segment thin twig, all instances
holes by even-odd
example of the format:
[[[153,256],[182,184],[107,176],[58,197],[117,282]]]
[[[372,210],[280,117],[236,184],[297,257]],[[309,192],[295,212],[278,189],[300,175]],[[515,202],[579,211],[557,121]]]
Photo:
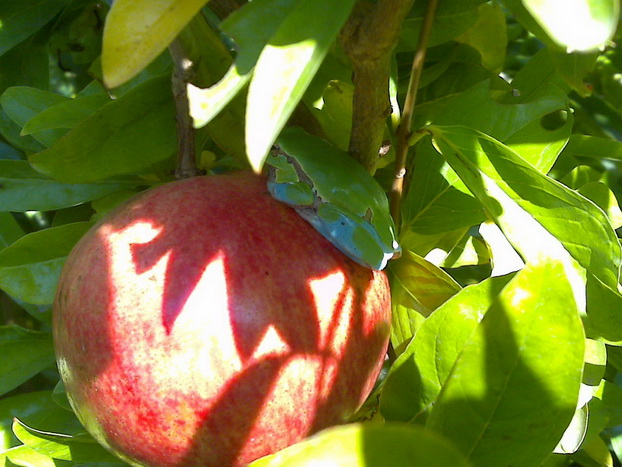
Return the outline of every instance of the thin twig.
[[[187,86],[192,74],[192,63],[185,53],[180,41],[177,39],[170,44],[169,48],[174,64],[174,69],[172,77],[172,83],[173,93],[176,109],[177,130],[178,138],[178,149],[177,166],[175,172],[175,179],[181,179],[189,178],[202,174],[196,163],[195,140],[195,133],[189,111],[189,105],[187,91]]]
[[[356,159],[370,172],[374,173],[378,157],[378,152],[382,144],[386,118],[391,112],[388,89],[392,51],[397,43],[402,23],[414,0],[379,0],[375,2],[367,0],[359,0],[342,32],[341,42],[345,51],[351,62],[354,73],[353,79],[354,87],[352,128],[349,149],[350,154]]]
[[[401,120],[396,135],[396,150],[395,173],[394,179],[390,195],[391,214],[397,225],[399,225],[402,199],[404,178],[406,173],[406,162],[409,145],[409,139],[411,135],[411,128],[412,120],[421,74],[423,69],[427,46],[435,15],[438,3],[438,0],[429,0],[422,25],[415,54],[412,65],[408,88],[402,112]]]

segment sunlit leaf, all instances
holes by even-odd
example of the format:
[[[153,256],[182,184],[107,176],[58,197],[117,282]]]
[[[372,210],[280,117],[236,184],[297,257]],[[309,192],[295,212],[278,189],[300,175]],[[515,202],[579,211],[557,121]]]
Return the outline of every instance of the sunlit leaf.
[[[413,316],[413,311],[422,316],[427,316],[451,297],[461,290],[460,285],[444,271],[421,257],[409,251],[404,251],[401,258],[397,261],[391,263],[390,268],[392,280],[392,296],[393,314],[392,321],[394,325],[392,332],[391,341],[394,347],[398,348],[414,335],[418,318]],[[414,318],[415,322],[410,323]]]
[[[38,453],[48,456],[55,459],[68,460],[76,462],[119,462],[119,460],[107,451],[100,445],[88,434],[70,435],[59,433],[53,433],[37,430],[26,425],[18,419],[14,419],[13,430],[17,438],[29,447]]]
[[[606,184],[601,182],[591,182],[581,186],[577,191],[597,205],[606,213],[611,223],[612,228],[616,229],[622,226],[622,211],[621,211],[616,197]]]
[[[116,0],[108,13],[104,30],[102,58],[102,64],[104,75],[104,81],[107,87],[114,88],[124,83],[136,75],[161,53],[208,0]]]
[[[184,51],[186,56],[193,64],[192,72],[194,84],[187,86],[189,104],[191,108],[191,116],[196,103],[195,94],[202,91],[194,85],[204,88],[214,85],[229,69],[233,60],[230,51],[222,41],[222,35],[210,25],[203,15],[196,15],[190,23],[182,30],[177,39]],[[246,162],[246,155],[244,139],[244,132],[245,96],[239,95],[231,101],[227,100],[228,105],[210,120],[206,128],[197,132],[197,138],[209,136],[224,152],[242,162]]]
[[[57,463],[51,458],[45,455],[38,453],[27,446],[21,445],[10,449],[4,452],[0,453],[0,461],[7,467],[19,466],[24,467],[58,467]]]
[[[434,120],[434,124],[446,126],[463,125],[486,134],[510,147],[524,159],[544,173],[548,172],[568,140],[572,127],[572,117],[568,117],[567,122],[556,131],[546,128],[543,124],[543,119],[550,114],[568,110],[568,97],[558,88],[550,84],[545,84],[536,88],[529,93],[515,96],[508,93],[500,102],[492,97],[489,82],[482,82],[452,100]]]
[[[336,3],[331,0],[300,0],[295,9],[288,15],[264,48],[259,56],[249,88],[246,121],[246,141],[249,160],[254,170],[259,171],[272,144],[303,95],[348,16],[355,0],[347,0]]]
[[[549,255],[564,261],[568,252],[587,273],[588,314],[593,311],[595,323],[609,310],[617,308],[620,295],[616,293],[621,257],[620,243],[605,214],[587,199],[537,171],[511,150],[492,138],[465,127],[445,127],[434,131],[436,146],[495,221],[518,252],[527,260]],[[573,289],[580,308],[585,300],[585,273],[568,263],[568,274],[574,274]],[[597,324],[601,332],[613,332],[610,325],[604,325],[608,318]],[[603,307],[605,299],[615,301]]]
[[[262,50],[283,21],[294,8],[298,0],[256,0],[245,4],[242,8],[233,12],[220,26],[223,32],[232,37],[236,45],[237,53],[235,61],[219,82],[210,87],[202,89],[191,84],[187,87],[190,107],[190,112],[196,128],[200,128],[209,122],[248,84],[254,67]],[[257,21],[256,17],[261,17],[263,21]]]
[[[614,34],[619,16],[619,0],[503,0],[505,4],[522,24],[540,39],[551,45],[556,45],[569,51],[589,51],[603,47]]]
[[[619,0],[523,0],[523,5],[554,41],[569,51],[588,51],[604,47],[607,41],[611,39],[615,31],[619,16]]]
[[[83,430],[78,420],[71,410],[59,406],[52,397],[52,392],[48,390],[40,390],[36,391],[9,396],[0,400],[0,452],[20,443],[14,436],[11,429],[15,416],[29,425],[38,426],[44,426],[49,430],[68,430],[68,432],[75,432]],[[3,447],[2,441],[7,442]]]
[[[589,420],[589,411],[587,406],[582,407],[577,409],[573,417],[562,438],[553,452],[558,453],[567,454],[576,452],[581,446],[585,438],[587,432]]]
[[[479,231],[491,251],[492,268],[491,275],[496,276],[504,275],[510,273],[520,270],[524,266],[524,262],[511,245],[496,224],[487,221],[480,226]]]
[[[412,178],[402,206],[402,224],[400,242],[404,248],[414,249],[420,245],[419,239],[408,240],[409,231],[424,235],[442,234],[478,224],[485,220],[485,216],[480,204],[473,197],[466,187],[462,184],[457,176],[433,148],[430,141],[426,139],[418,144],[416,157],[410,174]]]
[[[584,336],[582,324],[574,302],[571,286],[566,277],[566,268],[562,263],[546,258],[540,263],[527,264],[501,292],[462,349],[430,412],[426,425],[447,437],[476,465],[540,465],[554,449],[575,412],[582,372],[584,351]]]
[[[428,316],[435,309],[461,289],[458,283],[445,272],[414,253],[406,251],[399,260],[391,264],[391,274],[394,280],[392,291],[394,301],[415,310],[424,316]]]
[[[488,279],[477,285],[467,286],[438,308],[419,328],[415,337],[391,367],[382,392],[380,403],[381,414],[388,420],[409,421],[419,417],[416,421],[420,423],[425,422],[426,413],[431,408],[461,351],[497,295],[508,282],[511,276]]]
[[[301,443],[292,446],[273,455],[261,459],[251,464],[252,467],[310,467],[322,465],[339,466],[400,467],[407,465],[414,467],[428,467],[433,465],[459,467],[468,465],[463,456],[449,443],[435,434],[417,427],[394,424],[381,425],[369,424],[353,424],[327,429]]]

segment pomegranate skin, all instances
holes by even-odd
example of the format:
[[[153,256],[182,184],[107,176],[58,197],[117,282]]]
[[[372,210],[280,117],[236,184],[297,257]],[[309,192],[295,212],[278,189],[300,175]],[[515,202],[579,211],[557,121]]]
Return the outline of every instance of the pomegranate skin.
[[[68,257],[61,276],[54,305],[53,327],[58,366],[71,404],[87,430],[107,448],[131,464],[154,466],[243,465],[294,443],[319,430],[346,421],[369,395],[381,367],[389,339],[390,293],[386,274],[361,267],[343,255],[291,209],[276,201],[267,193],[265,179],[244,171],[236,174],[193,178],[174,182],[146,191],[109,213],[82,238]]]

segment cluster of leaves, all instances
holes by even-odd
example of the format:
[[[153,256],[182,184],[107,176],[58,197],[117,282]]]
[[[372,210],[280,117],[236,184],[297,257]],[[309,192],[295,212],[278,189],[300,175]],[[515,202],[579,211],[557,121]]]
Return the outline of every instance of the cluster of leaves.
[[[436,11],[412,122],[411,149],[399,225],[403,257],[389,266],[393,299],[392,358],[382,381],[359,417],[385,421],[336,427],[262,461],[256,465],[295,465],[305,459],[368,462],[372,465],[612,465],[622,458],[622,299],[618,277],[622,255],[616,231],[622,224],[617,198],[621,195],[622,125],[622,54],[616,46],[619,9],[617,0],[528,1],[441,0]],[[67,253],[92,223],[135,192],[172,179],[177,143],[171,76],[174,64],[165,48],[174,40],[195,65],[188,95],[201,168],[213,172],[248,166],[258,170],[273,140],[291,120],[346,150],[350,143],[354,97],[369,90],[356,88],[340,31],[355,15],[384,14],[394,1],[264,0],[229,2],[190,0],[104,2],[95,0],[26,0],[0,3],[0,290],[1,327],[0,404],[1,462],[10,465],[122,465],[85,434],[67,403],[55,369],[50,319],[56,281]],[[396,46],[390,56],[390,101],[394,109],[384,127],[386,141],[395,139],[428,2],[416,1],[399,27]],[[377,179],[384,183],[392,176],[394,150],[378,161]],[[369,42],[368,56],[375,57],[374,42]]]

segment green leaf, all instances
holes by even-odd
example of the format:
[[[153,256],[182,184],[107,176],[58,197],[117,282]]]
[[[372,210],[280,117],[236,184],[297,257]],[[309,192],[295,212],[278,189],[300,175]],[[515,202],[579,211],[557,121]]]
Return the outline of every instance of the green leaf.
[[[352,103],[354,87],[352,83],[336,80],[332,80],[327,83],[322,95],[322,105],[321,109],[312,109],[313,113],[320,124],[328,141],[332,142],[335,146],[344,151],[348,151],[352,121]]]
[[[586,291],[587,301],[588,320],[585,321],[586,333],[592,338],[602,340],[607,343],[615,345],[622,345],[622,317],[619,311],[622,307],[622,297],[617,287],[608,285],[592,274],[588,274]]]
[[[0,57],[0,94],[7,88],[15,85],[36,87],[45,90],[49,85],[50,66],[48,48],[48,32],[45,27],[44,29],[32,35],[12,48]]]
[[[413,232],[426,235],[441,234],[478,224],[485,220],[485,216],[481,206],[438,153],[433,148],[430,140],[426,138],[417,145],[417,153],[412,170],[405,199],[402,205],[402,224],[400,242],[403,248],[414,249],[419,244],[418,240],[408,241],[408,233]],[[418,183],[419,179],[426,183]]]
[[[448,299],[461,290],[460,285],[444,271],[416,254],[409,251],[404,251],[401,258],[390,265],[393,313],[392,320],[394,324],[392,328],[391,341],[395,349],[399,348],[413,337],[420,320],[415,314],[425,317],[429,316],[432,312]]]
[[[0,368],[0,395],[8,392],[26,381],[44,369],[53,365],[55,361],[52,338],[51,334],[46,332],[31,331],[14,325],[15,326],[0,326],[0,351],[3,357],[3,364]]]
[[[491,249],[480,235],[476,235],[466,234],[457,243],[453,245],[447,255],[441,248],[425,258],[429,260],[440,267],[447,268],[458,268],[463,266],[482,265],[488,265],[491,261]],[[439,256],[437,260],[436,257],[437,252]]]
[[[19,445],[4,452],[0,453],[0,461],[3,466],[10,467],[16,466],[29,467],[58,467],[58,464],[50,457],[40,454],[24,445]]]
[[[78,462],[113,462],[118,463],[119,459],[108,452],[100,445],[88,434],[69,435],[60,433],[53,433],[37,430],[26,425],[16,418],[13,424],[13,430],[17,438],[30,448],[40,454],[56,459]]]
[[[515,248],[527,259],[555,253],[560,260],[567,254],[560,250],[560,244],[581,266],[568,263],[569,273],[574,270],[573,283],[577,301],[582,309],[586,300],[588,316],[586,331],[590,337],[605,339],[608,343],[622,344],[622,319],[616,311],[622,306],[622,297],[617,291],[617,287],[620,264],[620,245],[606,215],[587,199],[549,178],[539,173],[506,147],[489,137],[462,127],[454,127],[450,132],[456,137],[450,145],[441,150],[450,163],[481,202]]]
[[[67,411],[72,412],[73,410],[68,399],[63,381],[59,380],[52,393],[52,398],[57,407],[59,407]]]
[[[500,102],[492,98],[489,82],[482,82],[452,100],[434,120],[434,124],[446,126],[461,125],[480,131],[509,146],[524,159],[544,173],[548,172],[568,140],[572,127],[572,118],[568,117],[564,125],[553,131],[542,126],[542,119],[550,114],[568,109],[568,97],[556,87],[550,84],[540,86],[527,95],[509,96]]]
[[[622,142],[588,135],[573,134],[570,138],[567,145],[564,150],[564,155],[571,155],[575,156],[609,160],[622,161]]]
[[[592,85],[586,84],[586,76],[594,69],[598,53],[585,53],[577,52],[570,54],[552,50],[549,53],[556,71],[566,84],[579,93],[583,97],[589,96],[592,91]]]
[[[427,316],[446,301],[461,290],[460,285],[446,272],[412,252],[406,251],[399,260],[391,263],[391,273],[396,283],[409,297],[410,306]]]
[[[603,401],[603,407],[606,411],[607,415],[607,426],[613,427],[622,424],[622,389],[617,385],[604,380],[600,387],[600,394],[595,395]]]
[[[68,184],[56,181],[37,172],[25,161],[0,160],[0,211],[10,211],[19,212],[33,210],[54,210],[76,205],[88,201],[99,198],[127,187],[141,183],[140,180],[97,182],[86,184]]]
[[[196,128],[202,127],[212,120],[249,82],[255,65],[262,50],[282,22],[295,7],[299,0],[256,0],[245,4],[242,8],[233,12],[219,27],[222,31],[232,37],[236,45],[237,53],[234,63],[218,83],[208,88],[201,89],[191,84],[188,87],[188,93],[190,112]],[[263,19],[257,22],[258,17]]]
[[[0,250],[4,248],[15,241],[22,236],[24,232],[10,212],[0,212]]]
[[[21,127],[25,125],[27,121],[46,109],[57,104],[66,102],[69,99],[56,93],[45,91],[35,88],[21,86],[13,87],[7,89],[0,98],[0,104],[10,118]],[[38,141],[44,145],[49,146],[61,136],[63,132],[48,130],[32,136]]]
[[[589,420],[589,411],[587,406],[582,407],[577,409],[571,421],[554,451],[554,453],[568,454],[576,452],[584,442],[587,431]]]
[[[87,222],[81,222],[47,229],[29,234],[24,236],[4,249],[0,251],[0,287],[15,298],[34,304],[49,304],[53,302],[56,285],[66,257],[75,244],[93,223]]]
[[[497,295],[508,282],[512,276],[490,278],[476,285],[467,286],[443,304],[421,324],[414,338],[392,366],[386,379],[380,401],[380,411],[387,420],[408,421],[421,417],[415,421],[422,423],[450,373],[452,368],[466,343]]]
[[[174,154],[177,148],[174,104],[171,96],[170,76],[165,75],[148,80],[117,99],[104,106],[84,120],[49,149],[30,156],[31,165],[40,172],[62,181],[72,183],[92,182],[123,174],[131,174],[144,170],[154,163],[164,160]]]
[[[187,58],[194,64],[192,69],[193,83],[202,88],[214,85],[227,71],[233,61],[229,50],[223,42],[221,33],[213,28],[203,15],[196,15],[193,19],[182,31],[177,38]],[[213,140],[226,154],[235,157],[238,161],[246,162],[246,155],[244,139],[244,119],[246,102],[244,95],[239,95],[212,119],[204,130],[198,132],[199,138],[203,134],[210,136]],[[189,104],[193,105],[193,93],[189,98]],[[188,85],[196,90],[196,86]]]
[[[0,399],[0,443],[4,440],[6,444],[4,446],[0,444],[0,452],[20,443],[14,436],[11,429],[14,418],[18,418],[28,424],[34,426],[44,426],[49,430],[68,432],[77,432],[83,430],[82,426],[71,410],[58,406],[52,396],[52,392],[48,390],[20,394]]]
[[[47,130],[60,129],[70,129],[75,127],[83,120],[105,104],[110,102],[110,98],[105,95],[88,95],[79,97],[50,106],[27,121],[24,125],[21,134],[27,135]]]
[[[581,186],[578,190],[578,192],[595,203],[598,206],[606,213],[611,223],[612,228],[616,229],[622,226],[622,211],[621,211],[616,197],[606,184],[602,182],[591,182]]]
[[[489,221],[482,223],[479,227],[479,232],[483,239],[486,243],[491,254],[491,258],[492,268],[491,275],[494,276],[502,275],[520,270],[524,266],[524,262],[509,242],[497,225]]]
[[[510,103],[530,99],[532,95],[540,93],[542,88],[553,86],[558,87],[562,92],[567,91],[567,86],[561,77],[557,73],[549,48],[544,47],[534,54],[529,55],[527,63],[523,64],[511,82],[512,92],[503,97],[501,101],[504,103]]]
[[[619,16],[619,0],[522,0],[525,8],[544,30],[555,42],[569,51],[588,51],[603,48],[612,37],[615,32]]]
[[[0,99],[3,108],[12,120],[22,126],[30,119],[47,108],[62,103],[67,102],[68,98],[59,94],[31,87],[19,86],[15,86],[7,89],[2,95]]]
[[[486,0],[464,0],[462,1],[449,1],[439,2],[434,20],[434,26],[432,29],[429,40],[429,45],[431,46],[447,42],[463,33],[467,30],[474,24],[478,17],[478,12],[477,7]],[[400,31],[400,41],[397,47],[398,52],[415,50],[425,14],[426,3],[420,2],[416,2],[405,21]]]
[[[598,390],[604,376],[607,362],[607,355],[606,346],[604,343],[587,338],[585,348],[584,368],[579,398],[578,407],[586,405]]]
[[[547,257],[543,262],[528,264],[504,289],[490,307],[459,355],[428,417],[426,426],[437,431],[455,443],[474,465],[506,465],[538,466],[547,458],[555,447],[575,412],[583,364],[584,348],[584,334],[564,265]]]
[[[588,289],[591,281],[590,275],[594,277],[593,292],[601,299],[614,299],[622,255],[617,237],[604,212],[582,196],[540,173],[507,147],[490,137],[465,127],[444,127],[430,130],[434,133],[435,143],[446,159],[485,208],[490,216],[500,227],[512,245],[528,260],[555,254],[560,260],[566,254],[559,249],[561,245],[588,274]],[[607,313],[607,307],[601,310],[602,304],[588,301],[588,312]],[[575,294],[583,294],[577,281],[586,279],[575,278]],[[612,291],[610,295],[599,286],[598,282]],[[600,331],[613,332],[608,325]],[[614,303],[619,304],[619,294]],[[610,306],[615,310],[616,306],[611,302]],[[578,298],[580,307],[582,299]]]
[[[332,0],[299,0],[294,10],[287,16],[263,49],[258,59],[248,93],[246,124],[246,143],[249,160],[254,170],[258,173],[271,146],[305,92],[353,7],[354,0],[346,0],[336,3]]]
[[[30,152],[36,152],[46,148],[42,144],[35,140],[31,135],[25,136],[21,136],[21,127],[12,120],[10,118],[2,108],[0,108],[0,133],[13,147]]]
[[[514,16],[531,32],[548,45],[561,47],[569,51],[589,51],[603,47],[612,36],[615,31],[619,14],[619,0],[504,0],[504,4],[509,8]]]
[[[2,3],[2,11],[0,15],[0,55],[2,55],[16,45],[24,40],[46,24],[66,5],[71,1],[67,0],[24,0],[18,2],[8,1]]]
[[[493,71],[500,71],[504,63],[507,45],[506,20],[505,15],[502,9],[499,5],[492,5],[485,3],[478,6],[478,17],[476,22],[466,31],[455,39],[456,41],[468,44],[474,48],[480,53],[482,60],[482,65],[486,68]]]
[[[378,425],[372,424],[351,424],[327,429],[301,443],[292,446],[275,454],[254,462],[248,467],[296,467],[326,465],[384,467],[428,467],[433,465],[459,467],[468,465],[463,456],[449,443],[435,434],[417,427],[395,424]]]
[[[124,83],[136,75],[161,53],[173,40],[183,28],[208,0],[163,0],[156,2],[149,0],[116,0],[108,13],[104,30],[102,57],[102,65],[104,73],[104,81],[107,87],[114,88]]]

